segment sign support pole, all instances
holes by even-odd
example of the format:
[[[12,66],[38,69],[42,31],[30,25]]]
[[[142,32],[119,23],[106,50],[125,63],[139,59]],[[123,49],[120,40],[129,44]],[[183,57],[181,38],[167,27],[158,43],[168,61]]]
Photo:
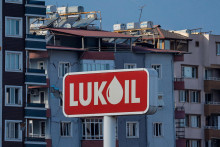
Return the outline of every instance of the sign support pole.
[[[104,138],[103,143],[104,147],[116,147],[116,131],[115,133],[116,129],[116,117],[112,116],[104,116]]]

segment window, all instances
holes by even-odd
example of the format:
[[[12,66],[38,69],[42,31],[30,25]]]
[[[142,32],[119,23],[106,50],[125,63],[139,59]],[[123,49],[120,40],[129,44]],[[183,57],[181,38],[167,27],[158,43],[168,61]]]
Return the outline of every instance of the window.
[[[201,126],[201,122],[200,124],[201,120],[201,119],[200,115],[186,115],[185,121],[186,119],[186,125],[187,127],[198,128]]]
[[[22,4],[22,0],[5,0],[6,3],[17,3]]]
[[[40,135],[41,137],[45,137],[46,123],[45,121],[40,121]]]
[[[45,104],[45,92],[44,91],[40,91],[39,94],[39,99],[41,104]]]
[[[131,69],[136,68],[136,64],[132,63],[125,63],[124,65],[124,69]]]
[[[179,102],[188,102],[188,90],[180,90],[179,93]]]
[[[158,75],[158,78],[161,78],[161,65],[152,65],[152,69],[153,68],[157,71]]]
[[[165,48],[166,50],[170,50],[170,40],[165,40]]]
[[[5,23],[6,23],[5,26],[6,31],[5,32],[6,37],[22,37],[22,32],[23,34],[22,27],[22,18],[14,17],[6,17],[5,20],[6,18]]]
[[[61,136],[66,136],[67,137],[71,136],[71,122],[61,122],[60,124],[60,128]]]
[[[199,41],[196,41],[195,44],[196,47],[199,47]]]
[[[185,78],[197,78],[198,76],[197,77],[198,73],[198,69],[197,66],[182,66],[182,77]]]
[[[199,140],[186,140],[186,147],[201,147],[201,141]]]
[[[179,126],[181,127],[185,127],[185,119],[179,119]]]
[[[33,137],[33,120],[29,120],[28,125],[28,135],[31,137]]]
[[[45,69],[44,65],[44,61],[39,61],[38,64],[38,68],[42,70]]]
[[[129,138],[138,138],[139,136],[139,123],[137,122],[126,122],[126,137]]]
[[[17,72],[21,72],[22,70],[22,54],[21,52],[7,51],[6,50],[6,54],[5,69],[6,71]]]
[[[5,122],[5,140],[8,141],[22,141],[22,132],[20,128],[20,123],[23,121],[7,120]]]
[[[63,106],[63,101],[61,96],[59,99],[59,105],[62,106]]]
[[[82,119],[82,138],[86,140],[102,140],[103,138],[103,120],[101,119]]]
[[[70,69],[70,63],[60,63],[59,66],[59,77],[61,78],[67,73],[69,73]]]
[[[22,106],[22,87],[20,86],[6,86],[5,89],[5,105],[8,106]]]
[[[85,71],[92,71],[105,70],[109,70],[110,69],[110,65],[108,64],[94,63],[95,64],[84,63],[82,66],[82,70]]]
[[[220,55],[220,43],[216,43],[216,55]]]
[[[163,40],[159,40],[159,49],[163,49]]]
[[[164,95],[160,94],[158,96],[158,107],[161,108],[164,106],[163,96]]]
[[[155,137],[159,137],[162,136],[162,123],[154,123],[154,135]]]
[[[190,101],[193,103],[200,103],[200,91],[190,91]]]

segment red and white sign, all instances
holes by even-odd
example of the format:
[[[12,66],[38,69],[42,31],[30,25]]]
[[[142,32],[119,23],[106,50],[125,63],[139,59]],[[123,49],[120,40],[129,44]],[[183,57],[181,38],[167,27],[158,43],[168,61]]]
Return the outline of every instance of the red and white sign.
[[[66,74],[63,80],[63,99],[64,103],[63,110],[65,117],[82,117],[93,116],[116,115],[143,114],[147,112],[149,108],[149,72],[145,69],[133,69],[131,70],[122,70],[106,71],[84,72],[72,73]]]

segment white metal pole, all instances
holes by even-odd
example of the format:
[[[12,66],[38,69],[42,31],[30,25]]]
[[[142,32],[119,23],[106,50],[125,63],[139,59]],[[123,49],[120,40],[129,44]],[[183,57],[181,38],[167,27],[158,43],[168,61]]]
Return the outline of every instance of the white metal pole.
[[[103,143],[104,147],[116,147],[116,117],[110,116],[104,116],[104,139]]]

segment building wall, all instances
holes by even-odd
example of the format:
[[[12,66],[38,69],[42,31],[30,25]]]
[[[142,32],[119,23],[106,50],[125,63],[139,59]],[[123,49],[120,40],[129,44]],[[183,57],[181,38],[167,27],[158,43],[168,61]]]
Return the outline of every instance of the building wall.
[[[145,115],[135,115],[131,116],[118,116],[118,134],[119,146],[126,147],[126,146],[137,147],[147,146],[147,137],[146,139],[147,131],[148,129],[146,125],[147,121],[147,116]],[[126,53],[117,53],[116,51],[115,56],[115,68],[118,69],[124,69],[124,64],[127,63],[131,63],[131,64],[135,63],[137,68],[143,68],[145,65],[145,55],[143,54],[135,54],[130,52]],[[137,138],[127,138],[126,135],[126,123],[127,121],[138,122],[139,124],[139,137]]]
[[[2,128],[3,130],[2,123],[2,106],[3,108],[2,103],[2,95],[3,97],[2,91],[2,87],[3,89],[2,84],[3,84],[2,81],[2,73],[3,69],[2,71],[3,62],[2,49],[3,51],[2,40],[2,28],[3,30],[2,25],[2,19],[3,21],[2,14],[2,9],[3,1],[1,1],[0,4],[0,11],[1,9],[0,16],[0,21],[1,19],[0,24],[0,33],[1,31],[0,36],[0,147],[2,147]]]
[[[50,92],[50,98],[51,118],[51,130],[52,146],[63,147],[64,144],[65,146],[66,147],[72,147],[73,145],[77,147],[77,146],[80,147],[81,133],[80,123],[80,119],[76,118],[67,118],[63,115],[63,111],[61,106],[60,105],[60,98],[62,97],[59,97]],[[54,86],[59,89],[60,92],[62,92],[62,86],[63,78],[59,78],[58,76],[58,72],[59,62],[70,62],[71,68],[70,66],[70,71],[73,72],[77,72],[79,71],[79,67],[80,65],[78,60],[78,56],[77,52],[65,51],[59,51],[49,50],[48,72],[48,76],[50,79],[50,87]],[[63,121],[72,122],[71,127],[71,132],[72,136],[70,137],[61,137],[60,132],[60,122]]]
[[[158,79],[158,94],[161,95],[164,103],[164,105],[162,108],[158,108],[158,111],[153,115],[148,115],[147,118],[147,129],[148,127],[147,134],[148,132],[147,139],[147,145],[150,147],[161,146],[168,147],[175,146],[175,134],[174,113],[174,108],[173,79],[173,58],[171,54],[146,54],[145,59],[145,66],[146,68],[150,68],[152,64],[156,64],[161,65],[161,78]],[[158,123],[156,122],[162,123],[162,136],[160,137],[156,137],[153,135],[154,133],[153,123]]]
[[[185,130],[185,138],[190,139],[201,139],[202,141],[202,147],[205,146],[204,133],[205,122],[206,122],[204,114],[204,109],[205,97],[204,86],[205,68],[207,67],[211,67],[215,66],[220,63],[220,56],[216,56],[216,42],[220,42],[220,36],[218,35],[198,35],[188,34],[191,39],[193,39],[193,40],[189,42],[189,52],[192,54],[185,54],[184,57],[184,61],[182,62],[175,62],[174,67],[175,71],[174,72],[174,77],[180,78],[181,76],[181,66],[182,64],[191,65],[197,65],[198,67],[198,78],[196,79],[184,79],[185,87],[185,89],[188,89],[201,90],[201,103],[193,103],[187,102],[183,103],[179,102],[179,91],[175,91],[175,102],[176,106],[184,106],[186,115],[187,114],[196,114],[201,115],[201,126],[200,128],[196,128],[186,127]],[[196,47],[195,44],[196,41],[199,41],[199,47]]]
[[[124,63],[136,63],[137,68],[151,68],[151,64],[157,64],[161,65],[162,69],[162,78],[158,80],[159,90],[159,94],[162,94],[165,106],[157,111],[155,114],[151,115],[122,116],[118,117],[118,132],[119,146],[133,146],[138,147],[147,146],[151,147],[160,146],[168,147],[175,146],[175,141],[174,118],[174,106],[173,101],[174,103],[173,92],[173,66],[172,55],[166,54],[143,54],[121,53],[115,53],[115,59],[116,69],[124,69]],[[126,138],[126,121],[139,121],[139,138]],[[162,137],[154,137],[153,130],[154,130],[153,125],[154,122],[158,122],[162,123]]]
[[[3,88],[2,95],[2,107],[3,105],[2,114],[2,127],[3,125],[2,132],[2,146],[18,146],[16,147],[24,146],[23,142],[25,137],[25,131],[22,132],[22,141],[18,142],[9,141],[5,141],[5,120],[20,120],[24,122],[24,110],[26,95],[26,89],[25,80],[26,62],[25,40],[25,36],[26,32],[25,33],[26,28],[25,9],[25,0],[23,0],[23,3],[21,4],[5,3],[5,1],[2,1],[2,7],[3,5],[2,12],[2,44],[3,42],[2,49],[3,47],[2,54],[2,61],[3,67],[2,65],[3,74],[3,78],[2,83],[3,81],[2,90]],[[5,50],[15,51],[19,51],[23,53],[23,72],[5,72]],[[23,107],[10,107],[4,106],[5,102],[5,85],[9,85],[22,86],[22,97]],[[6,37],[5,34],[5,16],[16,17],[21,17],[23,26],[22,25],[23,30],[22,34],[22,38]]]

